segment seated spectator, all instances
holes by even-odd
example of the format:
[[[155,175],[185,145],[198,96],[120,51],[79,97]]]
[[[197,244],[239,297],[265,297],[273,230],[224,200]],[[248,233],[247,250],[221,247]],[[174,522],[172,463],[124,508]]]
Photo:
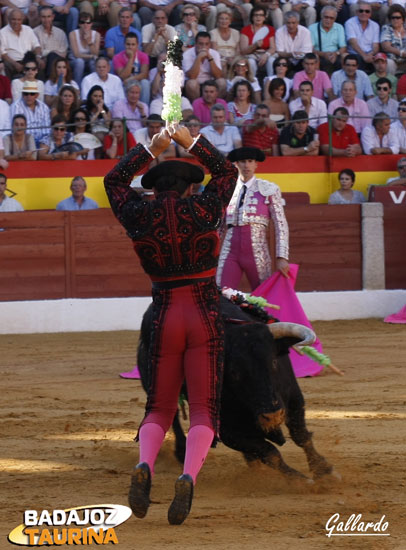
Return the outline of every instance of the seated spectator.
[[[246,57],[241,56],[237,56],[233,61],[230,67],[227,77],[227,81],[226,85],[227,89],[227,99],[230,100],[231,98],[231,91],[235,83],[243,80],[247,80],[251,85],[253,89],[254,93],[255,103],[259,103],[261,100],[261,87],[257,78],[253,74],[251,67]]]
[[[368,125],[362,130],[361,139],[364,154],[369,155],[398,154],[399,150],[399,144],[395,130],[391,128],[391,123],[390,119],[386,113],[382,112],[375,115],[372,121],[372,125]]]
[[[73,114],[80,106],[80,101],[78,95],[78,90],[72,86],[68,85],[63,85],[59,91],[55,104],[50,113],[52,118],[58,115],[62,116],[66,123],[71,124],[73,123]]]
[[[261,4],[265,9],[267,15],[266,22],[267,23],[274,27],[275,31],[283,26],[283,14],[281,8],[283,4],[278,1],[280,0],[265,0],[267,1],[259,0],[254,0],[253,5]],[[249,19],[245,24],[246,25],[249,23]]]
[[[294,11],[298,13],[300,17],[300,21],[307,28],[315,22],[317,17],[317,13],[315,7],[316,3],[315,0],[289,0],[284,3],[283,8],[283,12]]]
[[[56,207],[56,211],[66,211],[89,210],[97,209],[98,205],[96,201],[85,196],[87,186],[86,182],[84,178],[80,176],[75,176],[72,180],[70,187],[72,194],[71,196],[59,202]]]
[[[159,115],[162,113],[163,105],[163,96],[164,76],[160,80],[159,90],[155,97],[152,101],[150,105],[149,110],[150,114],[155,114]],[[181,95],[181,101],[182,119],[184,120],[193,114],[193,109],[191,104],[189,100],[185,97]]]
[[[14,78],[11,82],[12,99],[14,103],[21,98],[23,86],[25,81],[36,82],[39,92],[38,98],[40,101],[44,101],[44,85],[43,81],[37,79],[38,69],[38,64],[34,55],[32,52],[27,52],[24,57],[23,62],[24,69],[23,70],[23,76],[20,78]]]
[[[21,76],[24,67],[23,62],[24,55],[29,51],[33,52],[38,61],[41,57],[41,48],[38,39],[34,32],[29,26],[23,25],[24,15],[22,11],[18,9],[12,9],[9,14],[9,23],[0,30],[0,36],[1,54],[7,75],[11,79],[17,76]]]
[[[301,69],[302,59],[306,53],[311,53],[313,49],[310,32],[307,28],[299,24],[300,16],[297,12],[292,10],[285,13],[284,16],[284,25],[276,31],[275,37],[276,49],[278,56],[289,60],[289,61],[296,71]]]
[[[396,99],[396,94],[398,78],[387,71],[388,62],[386,54],[379,51],[374,57],[373,61],[375,72],[371,73],[369,76],[370,81],[372,86],[373,92],[376,96],[377,91],[376,88],[376,83],[378,79],[384,77],[389,79],[391,83],[391,95],[393,99]]]
[[[347,52],[347,47],[344,28],[342,25],[336,22],[337,16],[337,8],[333,5],[326,4],[322,9],[320,15],[320,22],[312,24],[309,28],[311,34],[311,38],[314,49],[314,53],[320,58],[320,68],[325,71],[330,75],[335,71],[340,69],[342,61]]]
[[[328,113],[331,114],[339,107],[344,107],[348,112],[351,117],[347,120],[355,129],[358,135],[370,122],[370,115],[367,103],[357,97],[357,89],[354,81],[344,81],[341,88],[341,93],[340,97],[330,103],[328,107]]]
[[[386,23],[389,5],[389,1],[384,0],[381,2],[377,2],[370,0],[366,0],[365,4],[370,7],[371,13],[371,19],[377,23],[381,26]],[[360,0],[347,0],[350,10],[350,16],[356,16],[359,12]]]
[[[406,154],[406,100],[402,100],[398,106],[398,119],[392,123],[392,129],[396,132],[397,138],[399,145],[399,154]]]
[[[284,80],[280,78],[273,78],[267,87],[269,99],[264,100],[264,104],[269,108],[270,127],[274,129],[277,127],[283,127],[284,122],[290,119],[290,113],[288,104],[283,99],[286,95],[286,85]]]
[[[12,123],[12,133],[5,136],[3,140],[4,148],[4,158],[8,161],[27,161],[36,160],[37,156],[37,149],[33,135],[27,133],[27,118],[22,114],[17,114],[13,116]]]
[[[185,85],[185,95],[191,102],[200,97],[200,85],[208,80],[215,80],[217,87],[219,96],[224,98],[226,90],[226,82],[222,75],[222,70],[220,56],[218,52],[210,47],[210,34],[205,32],[201,32],[196,35],[196,42],[194,48],[190,48],[184,53],[182,65],[186,80]]]
[[[105,36],[105,47],[108,58],[111,59],[116,55],[125,50],[125,40],[128,33],[136,34],[137,40],[137,46],[141,41],[141,33],[136,28],[132,26],[133,18],[133,13],[131,7],[122,7],[119,12],[118,15],[119,24],[108,29],[108,30]]]
[[[293,79],[288,78],[287,75],[290,69],[290,65],[288,59],[286,59],[279,57],[275,59],[273,66],[274,71],[274,75],[265,78],[263,82],[264,100],[270,100],[269,84],[273,79],[278,78],[283,79],[286,87],[285,94],[282,99],[286,102],[288,102],[290,98],[293,85]]]
[[[81,0],[79,5],[80,11],[80,17],[84,14],[82,13],[90,14],[91,18],[97,23],[103,26],[108,22],[108,27],[111,28],[118,24],[118,14],[124,3],[114,0],[110,2],[107,0],[98,0],[97,4],[89,0]]]
[[[68,34],[73,30],[77,28],[78,24],[79,14],[79,10],[74,6],[72,0],[52,0],[52,7],[54,14],[54,19],[62,28]]]
[[[86,103],[84,107],[89,114],[90,118],[91,132],[103,143],[104,136],[109,132],[111,120],[111,112],[108,107],[104,102],[104,92],[102,87],[98,85],[94,85],[89,91],[86,99]]]
[[[402,157],[398,160],[397,164],[397,168],[399,175],[394,177],[389,178],[386,182],[386,185],[401,185],[406,186],[406,157]]]
[[[231,15],[233,24],[240,28],[249,24],[250,20],[250,14],[253,7],[252,3],[248,2],[244,0],[220,0],[217,4],[217,16],[226,9],[231,10]],[[282,21],[281,9],[277,8],[280,13],[280,20]],[[273,27],[277,28],[274,22]]]
[[[131,148],[135,147],[136,142],[130,131],[124,132],[124,124],[122,120],[116,120],[111,120],[110,131],[104,138],[103,145],[103,150],[106,158],[115,159],[123,157]]]
[[[288,125],[283,128],[280,135],[280,147],[282,156],[317,156],[319,153],[319,142],[315,137],[315,130],[309,124],[309,118],[307,112],[303,110],[300,110],[293,113],[291,124]]]
[[[94,72],[97,58],[99,54],[101,37],[99,32],[92,30],[92,16],[88,13],[81,11],[79,21],[79,28],[74,30],[69,33],[69,43],[71,52],[69,56],[69,60],[73,70],[73,79],[80,85],[85,73]]]
[[[234,124],[239,127],[248,121],[252,121],[255,110],[255,104],[253,101],[253,89],[248,81],[240,81],[235,84],[232,91],[232,101],[228,102],[229,120],[230,124]]]
[[[90,116],[86,109],[81,107],[73,113],[73,120],[74,124],[72,128],[72,136],[69,142],[74,141],[74,137],[82,137],[83,134],[89,134],[88,138],[94,134],[91,133]],[[85,152],[81,151],[81,154],[77,156],[76,160],[95,160],[97,151],[97,157],[100,158],[101,154],[101,147],[94,149],[90,149],[85,148]]]
[[[78,155],[82,156],[88,152],[86,150],[74,152],[64,151],[56,151],[57,148],[67,143],[69,139],[69,134],[67,130],[66,119],[61,115],[57,115],[52,118],[52,129],[50,137],[45,142],[40,144],[38,155],[38,160],[76,160]]]
[[[210,31],[211,43],[211,47],[219,53],[224,77],[226,77],[233,61],[236,57],[240,55],[240,33],[235,29],[230,27],[232,20],[232,12],[230,8],[225,8],[221,11],[217,12],[216,27]]]
[[[121,119],[125,117],[127,127],[134,136],[136,131],[144,126],[149,114],[149,110],[148,105],[140,100],[141,94],[141,87],[139,81],[135,80],[128,80],[125,87],[126,95],[126,99],[119,100],[114,105],[112,111],[112,117]],[[158,112],[161,113],[162,109]]]
[[[11,87],[11,83],[10,78],[6,76],[3,74],[4,70],[4,63],[0,53],[0,100],[6,101],[9,105],[12,101]]]
[[[227,104],[224,100],[219,98],[219,92],[217,83],[213,80],[208,80],[202,84],[202,96],[193,101],[192,106],[194,115],[198,117],[203,124],[207,124],[211,122],[211,108],[216,104],[222,104],[225,109],[227,119],[228,117],[228,108]]]
[[[386,77],[382,77],[377,80],[376,85],[377,92],[377,96],[368,100],[367,103],[371,116],[373,116],[379,112],[384,112],[392,118],[396,118],[397,116],[398,102],[390,97],[391,93],[392,85],[390,80]]]
[[[11,110],[9,104],[5,101],[1,99],[0,100],[0,135],[4,137],[4,136],[10,132],[11,128]]]
[[[362,192],[351,189],[354,185],[355,181],[355,173],[350,169],[344,169],[340,171],[338,178],[340,185],[340,189],[331,194],[328,200],[328,204],[359,204],[365,202],[365,198]]]
[[[331,152],[330,149],[329,122],[324,123],[318,127],[317,131],[319,135],[321,154],[326,155],[347,157],[351,158],[356,156],[362,154],[362,151],[359,138],[353,126],[347,123],[349,118],[349,114],[347,109],[343,107],[339,107],[334,110],[331,128]]]
[[[16,114],[24,114],[27,121],[27,125],[35,140],[37,148],[44,137],[49,135],[50,117],[49,107],[43,102],[38,99],[39,93],[38,84],[34,81],[24,81],[22,92],[22,97],[11,105],[11,114],[12,118]]]
[[[180,17],[181,15],[182,22],[175,26],[175,31],[182,42],[184,51],[189,48],[195,46],[195,39],[198,32],[206,31],[207,30],[205,26],[198,23],[199,21],[201,12],[197,5],[186,3],[181,6]]]
[[[129,81],[139,81],[141,92],[141,101],[149,105],[150,101],[150,92],[151,84],[148,78],[149,68],[149,59],[148,55],[138,50],[138,38],[135,33],[129,32],[125,38],[125,49],[113,57],[113,65],[115,73],[120,77],[124,85]]]
[[[223,155],[227,155],[233,149],[241,147],[242,143],[240,134],[238,130],[235,126],[226,126],[226,111],[223,105],[217,102],[211,109],[211,124],[203,128],[201,132]]]
[[[54,60],[51,67],[49,79],[45,83],[44,89],[45,97],[45,103],[50,107],[56,102],[59,91],[64,85],[68,85],[76,89],[78,96],[80,92],[78,84],[72,79],[72,71],[70,65],[66,59],[59,58]]]
[[[372,10],[372,6],[368,2],[360,0],[356,6],[356,15],[345,22],[345,30],[349,53],[353,54],[357,56],[360,68],[369,72],[373,72],[373,57],[379,50],[380,35],[380,30],[379,26],[376,22],[371,20]]]
[[[278,131],[271,127],[270,114],[268,106],[264,104],[259,104],[256,108],[254,115],[253,121],[245,124],[243,128],[242,137],[242,143],[244,147],[254,147],[262,150],[266,156],[279,156],[279,146],[278,148],[279,135]]]
[[[313,97],[324,101],[326,97],[328,101],[334,100],[335,96],[332,89],[331,81],[326,72],[318,70],[317,69],[319,62],[317,56],[313,53],[308,53],[304,55],[303,64],[304,70],[295,73],[293,80],[293,95],[296,99],[299,95],[299,85],[304,81],[310,81],[313,86]]]
[[[248,58],[250,64],[254,75],[256,75],[258,69],[263,68],[269,76],[273,73],[273,62],[276,57],[275,33],[275,29],[266,23],[266,10],[264,6],[258,4],[251,9],[250,20],[251,24],[246,26],[241,30],[240,45],[241,54]],[[255,40],[257,32],[267,32],[265,36],[259,40]]]
[[[189,130],[190,134],[193,139],[197,137],[200,133],[201,124],[199,119],[195,115],[191,115],[184,121],[186,126]],[[178,143],[176,147],[179,157],[184,158],[195,158],[193,154],[187,151],[180,145]]]
[[[96,60],[95,71],[83,78],[81,86],[81,98],[87,98],[90,90],[93,86],[98,85],[103,89],[104,95],[104,102],[110,110],[116,101],[125,98],[123,86],[120,78],[116,75],[110,74],[110,63],[108,59],[104,57],[100,57]]]
[[[142,49],[150,57],[150,67],[156,67],[159,55],[166,52],[168,42],[176,37],[176,32],[174,28],[168,24],[168,20],[166,12],[162,9],[157,9],[154,13],[152,22],[147,24],[143,23],[142,32]],[[141,9],[140,11],[140,16],[142,20]]]
[[[333,93],[337,96],[339,96],[341,91],[342,85],[344,81],[351,81],[355,84],[358,98],[367,100],[373,97],[373,92],[371,84],[367,74],[364,71],[358,70],[358,60],[356,55],[350,54],[345,57],[343,68],[333,73],[331,79],[333,89]]]
[[[165,125],[165,123],[159,115],[155,114],[150,114],[146,122],[146,127],[136,131],[134,136],[137,143],[140,143],[149,147],[151,143],[152,139],[154,135],[159,133]],[[157,157],[155,159],[150,165],[154,165],[163,161],[169,158],[176,157],[176,149],[174,144],[171,140],[171,142],[167,149]]]
[[[404,74],[406,67],[406,31],[405,27],[406,13],[405,8],[397,3],[395,3],[389,6],[388,15],[389,24],[384,24],[381,30],[380,39],[382,51],[388,55],[388,70],[393,74]]]
[[[299,97],[290,102],[289,107],[291,114],[297,111],[304,111],[308,114],[310,126],[316,128],[321,124],[327,120],[327,109],[326,104],[323,100],[313,97],[313,84],[309,81],[303,81],[299,87]]]
[[[6,196],[7,184],[7,177],[4,173],[0,173],[0,212],[4,213],[7,212],[20,212],[25,210],[20,203],[16,199]]]
[[[49,77],[54,61],[60,58],[66,58],[68,50],[68,42],[66,33],[61,29],[54,25],[55,14],[51,6],[45,5],[40,7],[39,12],[41,24],[33,29],[38,39],[41,49],[41,59],[39,62],[40,68],[45,75]],[[77,18],[76,23],[72,28],[72,30],[77,28]]]

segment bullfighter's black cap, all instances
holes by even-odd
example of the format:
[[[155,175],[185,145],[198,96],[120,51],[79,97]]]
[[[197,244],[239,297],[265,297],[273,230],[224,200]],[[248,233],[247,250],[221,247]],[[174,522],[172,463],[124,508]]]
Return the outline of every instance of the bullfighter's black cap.
[[[156,188],[158,192],[167,191],[171,189],[175,189],[181,194],[190,185],[194,183],[200,183],[204,178],[204,172],[201,167],[187,162],[170,160],[160,163],[152,168],[142,177],[141,184],[144,189],[149,189]]]
[[[228,154],[228,158],[231,162],[235,162],[243,160],[255,160],[261,162],[265,160],[265,155],[261,149],[253,147],[242,147],[233,150]]]

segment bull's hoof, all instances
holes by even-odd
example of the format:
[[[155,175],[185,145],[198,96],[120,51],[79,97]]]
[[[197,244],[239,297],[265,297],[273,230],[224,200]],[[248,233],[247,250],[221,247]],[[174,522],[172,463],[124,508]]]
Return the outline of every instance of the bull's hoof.
[[[325,476],[328,476],[332,474],[333,470],[333,466],[330,464],[324,459],[322,459],[315,465],[311,468],[311,470],[313,474],[313,478],[315,479],[319,479]]]
[[[193,492],[193,480],[191,476],[187,474],[182,474],[177,480],[175,484],[175,496],[168,510],[168,520],[170,525],[181,525],[188,515],[192,506]]]
[[[272,413],[263,413],[259,415],[258,420],[261,427],[264,432],[270,432],[273,430],[277,430],[285,421],[285,409],[280,409]]]
[[[149,465],[144,462],[137,465],[134,469],[132,476],[128,499],[130,507],[135,516],[139,518],[143,518],[146,516],[150,502],[151,476]]]

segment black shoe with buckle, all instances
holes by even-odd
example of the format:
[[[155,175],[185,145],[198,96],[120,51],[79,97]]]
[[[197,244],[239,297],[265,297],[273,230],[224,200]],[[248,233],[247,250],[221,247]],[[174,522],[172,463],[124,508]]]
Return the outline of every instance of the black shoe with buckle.
[[[150,469],[147,463],[143,462],[138,464],[133,471],[128,498],[130,507],[136,517],[143,518],[146,516],[150,502],[150,498],[149,498],[151,486],[151,474]]]
[[[192,505],[193,495],[193,478],[188,474],[182,474],[177,480],[175,484],[175,496],[168,510],[168,520],[171,525],[180,525],[185,520],[189,513]]]

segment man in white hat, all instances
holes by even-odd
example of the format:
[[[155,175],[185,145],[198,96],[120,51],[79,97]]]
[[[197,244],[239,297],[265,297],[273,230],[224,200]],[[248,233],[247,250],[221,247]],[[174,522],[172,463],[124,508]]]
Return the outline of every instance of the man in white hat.
[[[50,111],[47,105],[38,99],[39,91],[37,83],[34,81],[25,81],[22,90],[22,97],[11,105],[11,118],[18,114],[24,114],[27,121],[27,128],[34,138],[38,149],[40,143],[43,143],[45,138],[49,135],[51,123],[50,118]]]

